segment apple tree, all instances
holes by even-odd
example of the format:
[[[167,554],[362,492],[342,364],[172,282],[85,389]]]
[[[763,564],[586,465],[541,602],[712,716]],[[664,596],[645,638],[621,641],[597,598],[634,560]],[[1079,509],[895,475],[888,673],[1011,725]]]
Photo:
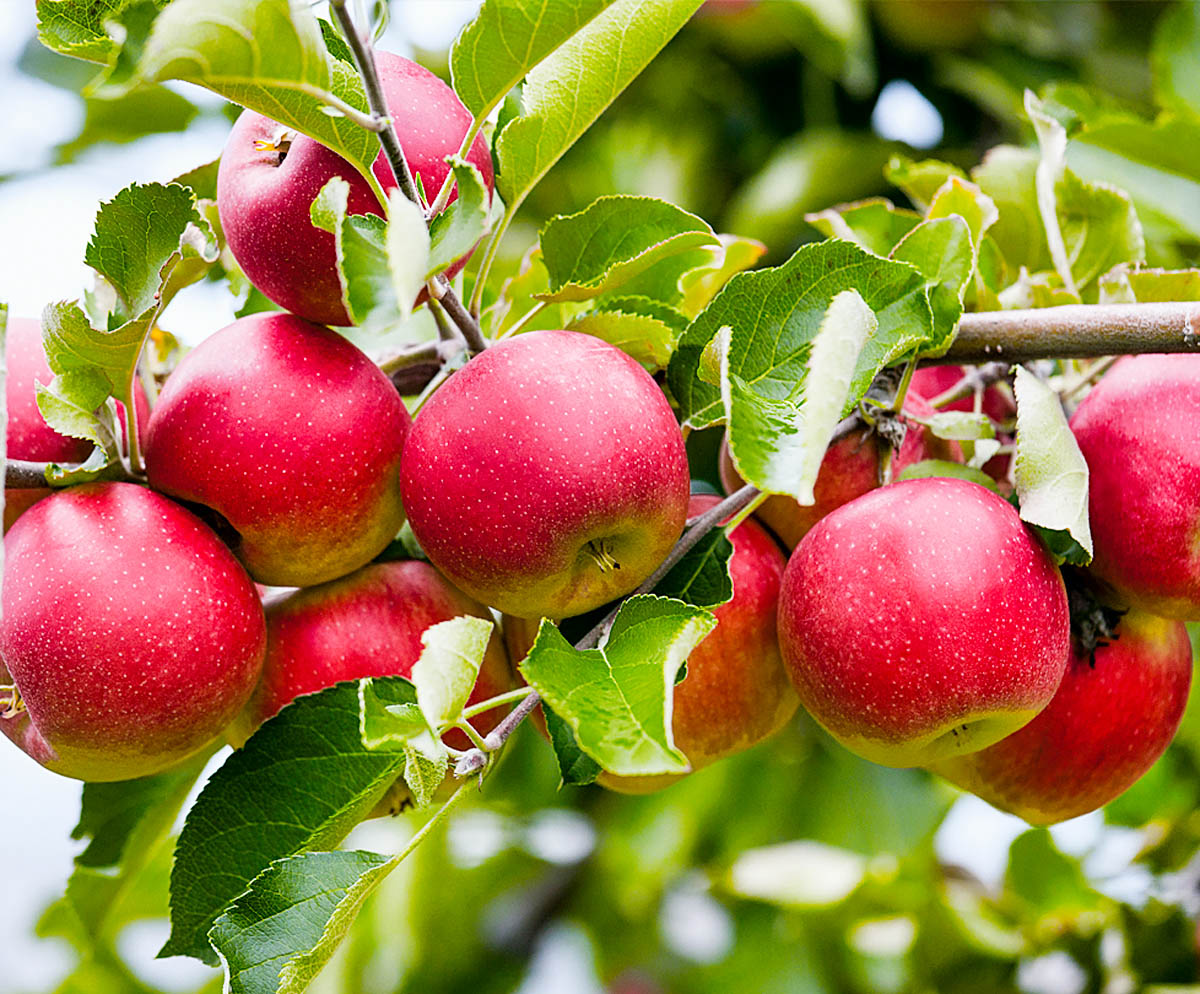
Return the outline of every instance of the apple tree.
[[[117,191],[97,209],[80,296],[7,318],[6,530],[0,624],[0,731],[48,771],[84,781],[74,872],[37,927],[78,954],[60,991],[149,991],[119,940],[131,922],[166,922],[161,955],[214,967],[206,991],[522,990],[587,988],[620,991],[1182,990],[1197,977],[1200,720],[1187,706],[1200,601],[1200,170],[1200,15],[1195,5],[645,0],[482,0],[439,64],[386,51],[388,4],[269,0],[37,0],[42,72],[78,70],[88,116],[61,156],[191,123],[190,86],[216,95],[231,126],[220,159]],[[168,331],[197,292],[217,288],[236,320],[187,350]],[[1023,818],[990,881],[954,862],[999,810]],[[936,158],[894,140],[893,97],[909,91],[909,111],[937,117]],[[1052,826],[1088,813],[1086,847]]]

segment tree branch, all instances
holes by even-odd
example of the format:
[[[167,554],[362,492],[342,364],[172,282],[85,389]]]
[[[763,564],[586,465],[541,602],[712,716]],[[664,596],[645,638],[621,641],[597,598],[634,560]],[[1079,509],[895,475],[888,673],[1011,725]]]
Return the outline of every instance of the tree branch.
[[[407,162],[390,114],[380,80],[371,44],[356,28],[344,0],[331,0],[331,8],[351,51],[363,83],[372,117],[379,123],[377,132],[383,151],[399,187],[407,198],[422,209],[428,221],[428,208],[423,202]],[[465,308],[448,282],[440,278],[435,278],[436,289],[441,292],[434,294],[463,335],[472,356],[484,350],[487,344],[478,323]]]
[[[5,466],[5,487],[19,489],[35,489],[46,488],[50,486],[45,477],[46,470],[53,464],[20,460],[8,460]]]
[[[1092,358],[1121,354],[1200,352],[1200,303],[1188,302],[1097,305],[1072,305],[1026,310],[977,312],[962,315],[954,343],[945,355],[924,364],[981,363],[999,360],[1011,364],[1042,358]]]

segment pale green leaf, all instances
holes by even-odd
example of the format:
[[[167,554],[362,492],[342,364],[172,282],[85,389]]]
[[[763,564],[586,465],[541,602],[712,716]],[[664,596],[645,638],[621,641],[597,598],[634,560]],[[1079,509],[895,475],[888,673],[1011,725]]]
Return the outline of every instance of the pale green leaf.
[[[665,598],[642,594],[624,602],[602,648],[582,651],[572,647],[551,622],[543,620],[531,652],[519,666],[524,677],[540,693],[544,703],[571,727],[581,749],[601,766],[622,776],[688,772],[688,760],[675,746],[671,729],[673,689],[676,673],[694,647],[716,626],[715,618],[707,611]]]
[[[441,729],[458,720],[474,687],[494,626],[490,620],[469,616],[461,616],[430,626],[421,635],[423,650],[412,671],[412,679],[415,685],[418,703],[432,729]]]
[[[905,193],[919,211],[927,211],[938,191],[942,189],[949,180],[955,177],[965,179],[965,175],[959,167],[933,159],[914,160],[904,156],[892,156],[884,170],[887,180]]]
[[[957,213],[947,217],[923,221],[909,232],[892,251],[891,258],[914,265],[925,276],[928,299],[933,318],[933,329],[921,353],[927,355],[941,354],[952,343],[954,330],[962,313],[965,293],[975,268],[975,243],[972,239],[967,221]]]
[[[457,199],[432,219],[429,225],[430,249],[429,268],[426,274],[427,279],[448,268],[471,251],[485,233],[489,224],[490,195],[478,169],[466,160],[456,156],[449,159],[458,191]]]
[[[387,266],[397,307],[402,317],[406,319],[410,316],[417,297],[430,269],[430,234],[421,208],[406,198],[397,188],[389,195],[388,222],[385,237]]]
[[[969,441],[995,438],[994,424],[986,414],[969,412],[945,411],[934,414],[929,423],[929,428],[936,437],[950,440]]]
[[[567,329],[591,335],[608,343],[630,355],[650,373],[666,367],[680,333],[658,317],[651,314],[626,311],[622,308],[607,306],[596,310],[589,311],[571,320],[567,325]]]
[[[828,209],[806,215],[805,220],[827,237],[850,241],[877,255],[888,256],[900,240],[921,221],[921,216],[914,211],[898,208],[885,198],[872,198]]]
[[[360,326],[375,318],[385,323],[401,314],[389,268],[385,245],[387,222],[377,215],[347,215],[350,184],[341,177],[333,176],[326,183],[310,206],[310,218],[314,226],[333,234],[342,301],[352,321]]]
[[[767,246],[757,240],[729,234],[719,234],[720,247],[709,250],[710,260],[683,275],[678,283],[684,295],[679,307],[688,318],[693,318],[703,310],[715,295],[733,275],[752,268],[767,252]]]
[[[1092,544],[1088,512],[1088,466],[1069,427],[1057,394],[1025,368],[1017,366],[1013,388],[1017,404],[1017,437],[1014,479],[1022,520],[1053,531],[1064,531],[1091,556]]]
[[[1165,302],[1177,301],[1200,301],[1200,269],[1169,270],[1132,268],[1123,264],[1106,273],[1099,281],[1101,303]]]

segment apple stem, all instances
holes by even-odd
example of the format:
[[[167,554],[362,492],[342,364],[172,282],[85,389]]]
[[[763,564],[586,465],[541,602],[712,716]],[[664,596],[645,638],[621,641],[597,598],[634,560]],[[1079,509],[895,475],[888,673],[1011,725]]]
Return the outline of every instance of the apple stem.
[[[968,367],[961,379],[942,393],[929,400],[930,405],[936,409],[940,409],[951,403],[970,395],[978,395],[987,387],[1007,377],[1011,364],[1004,362],[990,362],[976,367]]]
[[[492,697],[463,709],[462,714],[463,719],[470,719],[493,709],[507,704],[520,702],[534,692],[531,687],[525,686]]]
[[[357,30],[344,0],[331,0],[330,6],[351,52],[363,83],[371,113],[378,126],[370,129],[376,131],[386,159],[400,189],[409,200],[420,207],[428,220],[430,211],[416,185],[391,118],[378,73],[371,42]],[[465,339],[469,353],[473,355],[483,351],[487,343],[477,322],[463,305],[450,285],[442,276],[437,276],[429,284],[430,296],[440,302]]]

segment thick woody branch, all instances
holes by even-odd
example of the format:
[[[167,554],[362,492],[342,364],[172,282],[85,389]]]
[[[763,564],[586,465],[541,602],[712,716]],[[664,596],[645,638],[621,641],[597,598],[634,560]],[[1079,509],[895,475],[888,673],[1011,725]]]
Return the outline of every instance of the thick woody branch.
[[[928,364],[1003,362],[1016,363],[1044,358],[1092,358],[1121,354],[1200,352],[1200,303],[1184,302],[1097,305],[1073,305],[1027,310],[964,313],[955,340],[946,354]]]

